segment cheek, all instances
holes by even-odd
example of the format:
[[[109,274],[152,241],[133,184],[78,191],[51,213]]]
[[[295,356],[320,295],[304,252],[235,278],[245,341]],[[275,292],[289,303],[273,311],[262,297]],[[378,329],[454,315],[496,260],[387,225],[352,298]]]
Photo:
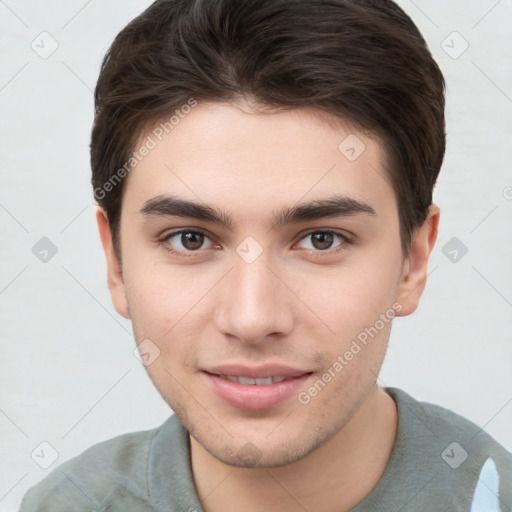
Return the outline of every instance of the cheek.
[[[336,337],[346,339],[353,336],[379,319],[380,315],[387,312],[394,302],[394,293],[396,285],[395,264],[389,257],[387,261],[365,261],[361,258],[357,264],[327,269],[303,277],[297,295],[318,317],[310,316],[314,321],[321,319],[326,326],[336,333]]]
[[[134,331],[138,343],[147,338],[157,346],[162,357],[158,359],[159,364],[147,368],[150,375],[155,372],[157,367],[162,364],[175,370],[192,359],[196,353],[199,334],[210,316],[204,307],[207,301],[200,301],[211,286],[207,282],[202,284],[191,282],[187,273],[168,266],[148,265],[131,268],[125,279],[127,297]]]
[[[184,294],[178,292],[172,282],[162,277],[161,273],[155,268],[134,266],[125,275],[125,289],[134,331],[138,343],[143,339],[148,338],[158,345],[161,351],[166,350],[165,340],[172,336],[174,326],[184,313],[180,298]]]

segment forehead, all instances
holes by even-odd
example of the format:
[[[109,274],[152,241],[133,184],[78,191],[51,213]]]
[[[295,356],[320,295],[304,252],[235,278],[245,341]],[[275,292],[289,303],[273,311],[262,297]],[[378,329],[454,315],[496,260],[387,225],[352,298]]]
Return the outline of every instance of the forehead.
[[[371,205],[375,210],[392,209],[395,199],[384,165],[385,157],[377,139],[360,132],[349,123],[323,112],[308,108],[287,110],[279,109],[259,111],[246,103],[226,103],[200,102],[186,113],[176,117],[172,125],[165,119],[156,124],[141,137],[135,152],[146,153],[127,175],[123,197],[123,211],[127,207],[134,212],[151,198],[167,194],[214,205],[244,214],[251,210],[254,215],[302,200],[315,200],[338,192]]]

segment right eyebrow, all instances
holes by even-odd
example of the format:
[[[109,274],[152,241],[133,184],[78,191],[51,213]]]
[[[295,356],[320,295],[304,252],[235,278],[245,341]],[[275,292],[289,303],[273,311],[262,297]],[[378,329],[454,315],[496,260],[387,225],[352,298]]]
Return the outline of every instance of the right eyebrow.
[[[192,218],[218,224],[232,230],[234,224],[232,219],[229,215],[210,206],[168,195],[158,195],[146,201],[139,213],[145,216],[174,216]]]

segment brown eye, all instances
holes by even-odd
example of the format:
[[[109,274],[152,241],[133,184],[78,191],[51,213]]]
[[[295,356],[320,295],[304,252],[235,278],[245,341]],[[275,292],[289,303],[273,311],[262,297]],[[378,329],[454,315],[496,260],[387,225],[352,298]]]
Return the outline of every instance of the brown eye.
[[[313,252],[326,252],[333,247],[335,248],[346,244],[350,244],[350,240],[344,235],[335,231],[323,230],[317,230],[304,236],[302,240],[311,240],[309,247],[304,247],[307,249],[311,249],[316,250]],[[335,244],[336,238],[340,241]],[[329,252],[336,252],[334,250]]]
[[[175,254],[182,255],[188,255],[194,252],[203,252],[199,250],[209,238],[206,234],[199,231],[187,230],[183,230],[170,233],[163,237],[160,241],[168,251]]]
[[[320,249],[328,249],[332,245],[334,237],[331,233],[325,233],[321,232],[312,234],[312,243],[315,248]]]
[[[204,235],[200,233],[192,232],[182,232],[180,240],[182,244],[186,249],[191,250],[195,250],[201,247],[203,243],[204,239]]]

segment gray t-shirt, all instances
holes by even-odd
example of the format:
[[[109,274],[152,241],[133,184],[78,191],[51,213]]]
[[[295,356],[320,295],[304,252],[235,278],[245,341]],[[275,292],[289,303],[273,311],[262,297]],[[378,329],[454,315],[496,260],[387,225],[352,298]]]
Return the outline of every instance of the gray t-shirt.
[[[445,408],[416,400],[402,390],[395,388],[384,388],[398,405],[398,432],[390,460],[383,476],[369,495],[350,512],[435,512],[439,511],[490,512],[512,512],[512,454],[476,425],[463,417]],[[20,512],[146,512],[204,512],[195,489],[190,466],[188,434],[175,414],[156,429],[125,434],[97,444],[57,467],[43,480],[28,490],[23,499]]]

